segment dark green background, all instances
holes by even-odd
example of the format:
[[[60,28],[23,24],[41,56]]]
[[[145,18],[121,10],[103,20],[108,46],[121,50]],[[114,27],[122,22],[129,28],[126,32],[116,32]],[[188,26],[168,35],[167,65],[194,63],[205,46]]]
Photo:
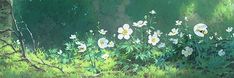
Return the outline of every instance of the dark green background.
[[[117,28],[125,23],[132,24],[133,21],[137,21],[143,19],[144,15],[153,9],[157,11],[157,25],[160,30],[167,32],[173,27],[177,19],[183,20],[184,16],[188,16],[190,20],[189,24],[192,26],[200,22],[205,23],[209,26],[209,31],[215,31],[224,33],[227,26],[234,26],[234,20],[233,16],[234,10],[234,0],[15,0],[15,14],[19,21],[24,21],[24,23],[19,23],[19,24],[25,32],[24,24],[28,24],[29,28],[33,33],[35,37],[36,41],[38,41],[40,45],[47,48],[60,47],[62,46],[64,42],[68,40],[68,37],[76,32],[82,36],[84,32],[87,32],[91,29],[96,29],[97,23],[99,21],[101,25],[101,28],[107,29],[113,33],[116,33]],[[25,37],[29,37],[26,34]]]

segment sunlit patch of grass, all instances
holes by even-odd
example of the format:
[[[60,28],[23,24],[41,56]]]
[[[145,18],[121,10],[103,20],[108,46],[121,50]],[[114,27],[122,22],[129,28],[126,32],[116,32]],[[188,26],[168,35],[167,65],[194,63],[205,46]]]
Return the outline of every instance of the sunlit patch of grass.
[[[181,6],[181,11],[182,15],[187,16],[193,16],[195,13],[196,9],[196,5],[195,1],[192,1],[187,4],[183,4],[182,8]]]
[[[213,17],[211,18],[218,20],[224,20],[224,19],[228,20],[233,19],[232,16],[233,18],[234,9],[233,5],[234,6],[233,2],[234,2],[233,0],[221,0],[217,6],[216,6],[215,10],[212,14]]]

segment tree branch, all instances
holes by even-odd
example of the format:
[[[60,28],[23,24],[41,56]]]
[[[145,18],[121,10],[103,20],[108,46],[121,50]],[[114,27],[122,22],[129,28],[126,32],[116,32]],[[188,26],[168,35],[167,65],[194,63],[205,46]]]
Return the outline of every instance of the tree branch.
[[[13,31],[10,29],[6,29],[4,30],[0,30],[0,34],[10,31]]]
[[[40,62],[39,62],[32,60],[28,57],[27,56],[26,49],[24,41],[24,37],[23,39],[24,35],[22,31],[21,32],[19,25],[18,27],[17,21],[14,15],[13,2],[9,2],[9,5],[12,5],[10,6],[11,10],[11,18],[12,16],[14,26],[13,26],[15,30],[10,29],[0,30],[0,34],[2,34],[9,31],[14,33],[14,34],[19,41],[20,43],[20,47],[19,49],[21,50],[16,50],[16,49],[13,44],[10,43],[5,40],[0,38],[0,42],[3,42],[4,44],[4,45],[0,47],[0,49],[4,48],[5,47],[10,46],[14,52],[8,53],[7,53],[0,55],[2,57],[9,57],[7,56],[12,55],[16,53],[20,53],[21,58],[17,61],[21,61],[25,62],[36,69],[41,71],[45,71],[45,70],[35,64],[38,64],[50,67],[55,68],[59,70],[64,73],[63,69],[59,67],[48,64],[44,62],[44,60],[38,57],[37,54],[35,54],[36,58],[40,59]],[[25,25],[25,29],[26,28],[29,34],[32,41],[33,48],[33,52],[35,52],[36,47],[35,45],[35,41],[32,33],[28,27],[26,23]]]
[[[17,51],[14,46],[6,41],[7,40],[0,39],[0,41],[11,47],[15,52]]]
[[[33,51],[35,51],[36,47],[35,45],[35,41],[34,37],[32,33],[29,29],[27,25],[25,25],[25,26],[27,30],[30,35],[32,42],[33,47]]]

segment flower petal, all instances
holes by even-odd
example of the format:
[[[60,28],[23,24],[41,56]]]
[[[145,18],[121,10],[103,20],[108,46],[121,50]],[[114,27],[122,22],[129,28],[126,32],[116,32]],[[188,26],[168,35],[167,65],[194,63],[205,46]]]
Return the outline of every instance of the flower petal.
[[[123,27],[123,29],[128,29],[129,28],[129,24],[124,24]]]
[[[130,37],[129,35],[125,35],[124,38],[128,40]]]
[[[123,39],[124,35],[123,34],[119,34],[118,37],[118,39]]]
[[[118,33],[122,33],[123,32],[123,28],[121,27],[119,28],[118,29]]]
[[[128,29],[128,33],[130,36],[133,32],[133,30],[132,29]]]

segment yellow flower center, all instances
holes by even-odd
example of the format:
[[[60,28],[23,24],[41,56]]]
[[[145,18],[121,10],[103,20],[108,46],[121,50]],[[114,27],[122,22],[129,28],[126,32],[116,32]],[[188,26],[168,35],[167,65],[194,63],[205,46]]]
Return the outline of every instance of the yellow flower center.
[[[100,44],[103,45],[104,45],[104,41],[100,41]]]
[[[124,29],[122,33],[124,35],[128,35],[128,30],[126,29]]]
[[[84,50],[84,47],[81,47],[80,50]]]
[[[83,51],[82,52],[86,50],[86,48],[84,47],[79,47],[79,51]]]
[[[152,42],[156,42],[157,40],[157,38],[152,38]]]

